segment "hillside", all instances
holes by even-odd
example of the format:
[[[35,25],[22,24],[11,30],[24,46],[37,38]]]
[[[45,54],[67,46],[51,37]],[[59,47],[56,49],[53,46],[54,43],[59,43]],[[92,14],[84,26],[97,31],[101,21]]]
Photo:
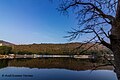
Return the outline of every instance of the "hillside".
[[[30,53],[45,54],[79,54],[90,47],[90,46],[94,45],[92,43],[86,44],[82,43],[67,43],[65,44],[36,44],[22,45],[14,45],[14,46],[12,50],[12,51],[16,53]],[[106,49],[104,46],[96,44],[96,45],[92,47],[86,52],[83,53],[85,54],[89,54],[91,52],[98,52],[105,51],[103,52],[107,51],[107,47]],[[76,48],[82,45],[83,44],[85,44],[83,46],[76,50]]]
[[[11,43],[6,41],[0,40],[0,46],[12,46],[16,44]]]

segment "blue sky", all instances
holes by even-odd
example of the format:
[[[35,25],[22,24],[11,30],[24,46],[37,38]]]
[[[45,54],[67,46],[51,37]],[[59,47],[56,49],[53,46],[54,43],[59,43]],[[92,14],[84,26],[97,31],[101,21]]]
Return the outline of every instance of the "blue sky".
[[[61,13],[56,10],[56,9],[58,6],[58,5],[57,1],[52,3],[48,0],[0,0],[0,39],[3,40],[11,42],[17,44],[24,44],[41,43],[65,43],[69,41],[63,37],[67,35],[67,31],[71,30],[71,27],[74,27],[76,24],[75,19],[74,19],[71,14],[69,17],[59,14]]]

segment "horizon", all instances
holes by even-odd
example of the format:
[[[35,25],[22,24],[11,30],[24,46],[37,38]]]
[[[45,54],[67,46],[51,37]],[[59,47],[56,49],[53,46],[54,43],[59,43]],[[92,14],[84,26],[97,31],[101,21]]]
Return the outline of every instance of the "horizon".
[[[63,42],[59,43],[32,43],[26,44],[28,43],[20,44],[16,44],[13,42],[12,42],[5,40],[0,40],[1,41],[11,43],[17,45],[24,45],[37,44],[63,44],[76,43],[83,43],[81,42],[69,42],[61,43]]]

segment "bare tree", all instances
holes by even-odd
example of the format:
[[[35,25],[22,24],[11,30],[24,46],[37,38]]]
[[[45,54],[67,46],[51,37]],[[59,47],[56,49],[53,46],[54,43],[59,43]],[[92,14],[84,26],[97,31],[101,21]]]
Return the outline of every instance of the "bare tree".
[[[70,35],[66,37],[70,37],[71,41],[82,34],[91,34],[96,35],[92,38],[91,38],[89,42],[93,41],[98,42],[101,44],[102,44],[108,48],[112,51],[114,55],[115,69],[117,74],[118,80],[120,80],[120,0],[60,0],[60,4],[58,10],[64,14],[68,14],[72,10],[75,16],[78,21],[78,29],[73,29],[73,31],[69,32]]]

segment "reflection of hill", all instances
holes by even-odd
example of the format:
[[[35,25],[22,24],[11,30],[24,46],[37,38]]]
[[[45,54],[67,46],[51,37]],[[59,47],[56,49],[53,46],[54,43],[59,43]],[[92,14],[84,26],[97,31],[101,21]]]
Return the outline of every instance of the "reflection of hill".
[[[17,59],[7,60],[9,59],[0,60],[0,68],[3,68],[8,66],[11,67],[11,66],[16,67],[22,67],[37,68],[55,68],[62,69],[77,70],[86,70],[90,69],[89,70],[93,68],[93,63],[88,60],[84,60],[71,58],[42,58],[38,59]],[[101,67],[98,69],[112,69],[112,66],[103,66],[105,67]],[[101,63],[96,63],[96,65],[97,65]]]
[[[41,59],[33,59],[25,60],[27,59],[18,60],[20,59],[16,60],[10,60],[9,62],[9,66],[23,67],[38,68],[60,68],[64,69],[77,70],[82,70],[91,69],[93,67],[91,62],[90,62],[87,60],[74,59],[66,58],[46,58],[48,59],[43,58]]]
[[[8,66],[8,60],[0,60],[0,68],[3,68]]]

